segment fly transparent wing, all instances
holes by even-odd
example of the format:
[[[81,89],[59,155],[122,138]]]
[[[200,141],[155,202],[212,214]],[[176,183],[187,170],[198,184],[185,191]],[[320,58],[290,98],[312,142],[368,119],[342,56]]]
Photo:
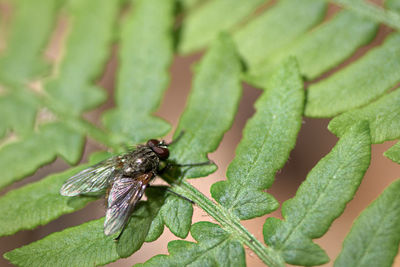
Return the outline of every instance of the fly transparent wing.
[[[64,196],[76,196],[82,194],[99,194],[104,192],[113,178],[116,174],[115,161],[116,161],[115,157],[110,159],[106,160],[99,163],[82,171],[68,179],[63,185],[60,190],[60,194]]]
[[[123,229],[127,223],[133,209],[136,204],[141,198],[149,182],[153,176],[152,174],[144,174],[134,178],[128,178],[124,177],[115,181],[110,191],[108,199],[108,206],[106,214],[106,218],[104,224],[104,233],[107,235],[111,235]]]

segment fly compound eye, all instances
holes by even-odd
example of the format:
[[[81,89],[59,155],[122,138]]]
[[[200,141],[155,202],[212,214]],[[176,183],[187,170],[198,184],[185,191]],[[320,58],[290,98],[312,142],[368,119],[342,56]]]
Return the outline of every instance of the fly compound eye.
[[[169,150],[166,148],[160,147],[154,146],[156,147],[152,147],[152,149],[158,156],[161,160],[165,160],[168,159],[169,155]]]
[[[158,146],[160,143],[160,141],[155,139],[151,139],[147,141],[147,146],[151,147],[152,148]]]

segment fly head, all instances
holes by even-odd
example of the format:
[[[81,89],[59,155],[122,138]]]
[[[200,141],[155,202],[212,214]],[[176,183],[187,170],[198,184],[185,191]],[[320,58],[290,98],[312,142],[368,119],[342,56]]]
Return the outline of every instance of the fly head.
[[[162,160],[167,160],[169,156],[169,151],[168,146],[164,141],[160,141],[155,139],[152,139],[147,142],[147,146],[151,148],[154,153]]]

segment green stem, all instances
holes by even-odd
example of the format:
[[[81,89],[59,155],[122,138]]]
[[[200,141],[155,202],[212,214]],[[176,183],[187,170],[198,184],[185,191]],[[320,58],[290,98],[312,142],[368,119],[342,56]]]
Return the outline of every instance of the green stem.
[[[174,191],[192,200],[201,208],[221,224],[222,228],[228,232],[252,250],[253,250],[264,263],[271,267],[276,267],[285,266],[283,259],[271,248],[265,246],[258,240],[242,225],[237,217],[218,204],[210,200],[199,191],[187,182],[183,181],[181,184],[173,186]]]
[[[400,14],[397,13],[390,10],[384,9],[374,4],[359,0],[331,0],[331,2],[335,3],[345,8],[353,11],[373,20],[384,24],[390,27],[395,29],[400,30]]]

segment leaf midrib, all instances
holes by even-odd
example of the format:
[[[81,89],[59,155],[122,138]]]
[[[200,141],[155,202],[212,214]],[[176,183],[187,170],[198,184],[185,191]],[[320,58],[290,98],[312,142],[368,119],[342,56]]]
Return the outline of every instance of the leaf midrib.
[[[257,147],[256,150],[257,150],[256,155],[253,159],[250,165],[255,165],[258,161],[259,160],[265,145],[270,137],[270,131],[268,131],[268,133],[264,135],[262,143],[262,145]],[[238,181],[240,186],[244,186],[249,187],[248,178],[250,174],[250,172],[252,168],[249,168],[244,177],[244,179],[239,179],[234,181]],[[229,208],[229,211],[232,212],[236,207],[237,203],[239,203],[239,199],[238,196],[241,190],[239,189],[240,190],[236,190],[235,195],[234,201],[232,203]],[[273,116],[273,113],[271,113],[272,117],[272,120],[270,129],[275,128],[276,123],[277,119],[280,116]],[[263,188],[252,188],[255,190],[261,190],[265,188]],[[284,106],[282,101],[279,102],[280,106]],[[243,181],[247,181],[247,182],[243,182]]]
[[[219,242],[218,242],[214,245],[210,247],[206,248],[193,258],[193,260],[185,264],[188,265],[195,262],[195,261],[201,257],[207,255],[205,254],[211,253],[210,251],[226,242],[226,241],[230,239],[228,238],[229,237],[225,238]],[[199,245],[201,244],[197,243],[198,246],[201,246]]]

